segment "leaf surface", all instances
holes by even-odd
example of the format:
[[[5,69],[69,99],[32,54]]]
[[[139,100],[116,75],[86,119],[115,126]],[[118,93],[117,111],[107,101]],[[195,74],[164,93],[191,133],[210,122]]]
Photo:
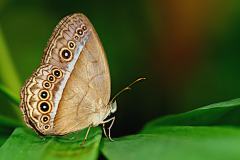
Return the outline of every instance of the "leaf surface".
[[[102,134],[100,128],[92,128],[85,144],[81,145],[82,142],[86,133],[86,130],[69,134],[65,136],[43,137],[39,136],[31,130],[24,128],[17,128],[0,149],[0,159],[23,160],[27,159],[40,160],[69,160],[67,159],[76,160],[93,160],[97,159],[99,152],[99,146]]]
[[[189,160],[214,160],[212,159],[224,160],[229,159],[234,160],[238,160],[240,156],[239,147],[240,149],[240,129],[224,127],[202,127],[182,126],[178,127],[174,126],[166,127],[160,127],[150,131],[144,131],[140,134],[119,138],[112,142],[105,140],[102,147],[102,151],[104,155],[107,159],[114,160],[120,160],[124,159],[133,160],[147,160],[145,159],[154,160],[182,160],[180,159]]]

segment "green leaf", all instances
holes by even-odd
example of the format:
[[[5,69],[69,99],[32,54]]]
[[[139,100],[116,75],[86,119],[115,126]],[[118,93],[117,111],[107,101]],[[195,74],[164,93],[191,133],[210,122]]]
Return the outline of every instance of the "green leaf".
[[[2,128],[6,127],[7,128],[17,128],[15,127],[23,126],[23,123],[21,121],[15,120],[11,118],[6,117],[2,115],[0,115],[0,127]]]
[[[7,139],[14,129],[0,126],[0,145],[1,147],[3,143],[4,145],[4,143]]]
[[[24,128],[17,128],[9,138],[0,149],[0,159],[23,160],[27,159],[40,160],[70,160],[68,159],[75,160],[92,160],[97,159],[99,152],[99,146],[102,134],[100,128],[92,128],[85,144],[81,145],[82,142],[86,133],[86,130],[79,132],[72,133],[65,136],[43,137],[39,136],[31,130]]]
[[[147,124],[139,134],[135,135],[118,138],[115,142],[111,143],[106,140],[105,139],[102,148],[102,152],[106,158],[115,160],[122,159],[150,159],[173,160],[183,159],[185,160],[220,159],[232,159],[239,159],[240,155],[239,149],[240,147],[240,129],[227,127],[226,125],[240,125],[240,99],[236,99],[228,101],[210,105],[203,107],[184,113],[164,117],[155,120]],[[212,126],[214,125],[225,125],[220,127]]]
[[[14,103],[12,104],[10,104],[4,99],[5,97],[0,97],[1,103],[1,114],[5,114],[9,111],[7,110],[11,110],[10,114],[7,115],[14,117],[18,117],[16,118],[20,119],[20,113],[18,107],[17,108],[14,104],[17,104],[18,106],[19,99],[20,81],[16,70],[12,61],[11,56],[8,49],[0,26],[0,80],[1,84],[0,89],[0,93],[5,95],[6,96],[7,96],[7,100],[9,100]],[[3,107],[6,105],[10,107],[10,108],[11,109]]]
[[[2,115],[0,115],[0,146],[5,142],[10,134],[11,134],[15,127],[18,127],[23,125],[24,124],[16,120],[6,117]]]
[[[152,128],[162,126],[192,126],[199,126],[220,125],[240,125],[240,99],[236,99],[228,101],[214,104],[203,107],[187,112],[175,115],[168,116],[154,120],[146,125],[144,129]]]
[[[18,93],[20,89],[20,81],[13,63],[4,39],[3,36],[1,28],[0,29],[0,48],[1,52],[0,57],[0,78],[4,84],[5,85],[12,90],[15,95],[15,97],[18,97]]]
[[[9,100],[14,104],[10,105],[9,103],[9,107],[12,107],[7,109],[17,112],[19,117],[19,118],[13,118],[9,116],[2,113],[1,112],[0,119],[0,146],[5,142],[8,137],[12,132],[14,129],[15,128],[23,125],[22,121],[19,121],[20,115],[19,110],[19,108],[15,106],[19,104],[19,99],[15,97],[14,96],[8,89],[4,87],[0,84],[0,93],[6,96],[8,100]]]
[[[10,90],[6,87],[1,84],[0,85],[0,93],[1,93],[7,97],[9,101],[10,101],[14,104],[18,106],[20,102],[19,97],[20,96],[17,96]]]
[[[4,144],[8,137],[9,136],[3,135],[0,134],[0,145],[1,147],[3,143]]]
[[[7,117],[3,115],[0,115],[0,146],[4,143],[12,132],[16,127],[23,126],[23,123],[17,120]]]
[[[204,160],[202,159],[211,160],[215,159],[222,160],[230,159],[233,160],[239,160],[240,154],[239,150],[240,146],[240,129],[224,127],[199,127],[183,126],[177,127],[173,126],[169,127],[165,127],[161,127],[153,129],[155,130],[145,131],[136,135],[128,136],[116,139],[114,142],[109,142],[108,140],[104,140],[104,143],[102,147],[102,151],[104,155],[107,159],[116,160],[120,160],[124,159],[131,160],[147,160],[145,159],[154,160],[182,160],[180,159],[189,160]]]
[[[22,119],[22,114],[20,112],[19,105],[20,101],[18,96],[17,98],[16,95],[10,90],[6,87],[1,84],[0,85],[0,94],[3,95],[4,95],[4,101],[6,101],[11,102],[6,104],[5,105],[6,105],[10,108],[5,108],[4,105],[4,104],[0,104],[4,106],[1,106],[1,109],[2,107],[0,114],[6,115],[5,114],[4,112],[8,111],[8,112],[12,113],[10,114],[15,116],[11,116],[7,115],[12,118],[13,118],[17,121],[18,119],[18,121]]]

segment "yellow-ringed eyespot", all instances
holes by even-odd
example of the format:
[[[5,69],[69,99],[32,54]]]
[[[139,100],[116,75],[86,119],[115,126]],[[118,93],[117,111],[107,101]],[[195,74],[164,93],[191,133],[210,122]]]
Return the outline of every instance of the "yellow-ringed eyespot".
[[[56,81],[55,77],[54,76],[50,74],[50,75],[47,76],[47,80],[50,82],[52,82],[52,83]]]
[[[61,70],[57,68],[55,68],[52,70],[52,74],[57,78],[61,78],[63,74]]]
[[[76,33],[74,36],[75,41],[78,41],[79,39],[79,37]]]
[[[38,109],[40,113],[45,114],[50,112],[52,108],[52,105],[47,101],[40,101],[38,104]]]
[[[83,31],[86,31],[87,29],[88,28],[84,25],[85,26],[82,26]]]
[[[69,41],[68,44],[68,48],[70,49],[74,49],[75,47],[75,42],[71,41]]]
[[[44,90],[40,90],[39,94],[39,98],[42,100],[46,100],[50,98],[50,94],[48,90],[42,89]]]
[[[47,115],[43,115],[41,118],[41,122],[46,124],[47,123],[50,121],[50,117]]]
[[[51,127],[49,125],[45,125],[44,128],[46,130],[47,130]]]
[[[67,61],[67,62],[71,61],[73,57],[72,53],[69,49],[65,48],[62,48],[60,52],[60,57],[63,61]]]
[[[49,89],[53,86],[52,85],[50,82],[46,81],[43,82],[43,86],[45,89]]]
[[[76,31],[76,33],[80,36],[84,35],[83,34],[83,30],[80,28],[79,27]]]

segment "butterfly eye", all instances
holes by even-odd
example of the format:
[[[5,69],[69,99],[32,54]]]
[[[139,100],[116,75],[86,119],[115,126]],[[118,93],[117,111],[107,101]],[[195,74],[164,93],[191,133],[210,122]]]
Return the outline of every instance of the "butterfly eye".
[[[41,100],[47,100],[50,96],[49,92],[46,90],[42,90],[39,92],[39,96]]]
[[[63,61],[67,61],[67,62],[72,60],[73,56],[71,51],[69,49],[65,48],[63,48],[60,53],[60,57]]]
[[[62,71],[56,68],[52,70],[52,74],[57,78],[61,78],[62,76]]]
[[[39,109],[40,113],[45,114],[50,112],[52,107],[50,103],[46,101],[41,101],[38,105],[38,111]]]
[[[44,81],[43,83],[43,87],[46,89],[50,89],[52,86],[52,84],[47,81]]]
[[[41,122],[44,123],[48,123],[50,119],[50,117],[46,115],[43,115],[41,118]]]
[[[53,75],[48,75],[47,79],[48,79],[49,82],[55,82],[56,79],[55,78]]]
[[[83,30],[79,28],[78,28],[76,32],[78,35],[82,36],[83,34]]]
[[[69,41],[68,44],[68,48],[70,49],[74,49],[75,47],[75,43],[73,41]]]

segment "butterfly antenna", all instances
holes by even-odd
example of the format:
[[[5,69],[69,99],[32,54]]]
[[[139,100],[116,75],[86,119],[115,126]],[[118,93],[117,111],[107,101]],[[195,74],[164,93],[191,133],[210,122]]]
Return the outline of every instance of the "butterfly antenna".
[[[115,95],[110,101],[109,104],[111,104],[119,95],[128,90],[131,90],[131,86],[132,86],[138,82],[147,79],[145,78],[139,78],[137,79],[126,87],[121,90],[116,94]]]

